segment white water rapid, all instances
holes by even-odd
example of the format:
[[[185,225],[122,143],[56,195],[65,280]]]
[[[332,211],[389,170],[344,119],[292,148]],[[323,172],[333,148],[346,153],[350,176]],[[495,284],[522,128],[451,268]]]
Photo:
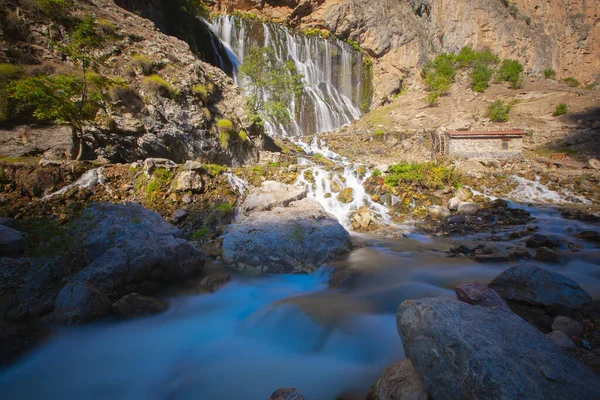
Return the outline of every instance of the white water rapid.
[[[211,20],[211,27],[229,50],[236,54],[231,63],[238,65],[253,47],[268,47],[274,49],[278,62],[293,61],[298,72],[303,75],[305,85],[302,97],[299,101],[291,101],[288,105],[292,118],[288,127],[269,121],[265,121],[265,128],[270,135],[294,138],[334,130],[359,118],[361,114],[360,106],[362,98],[369,97],[370,77],[366,77],[362,54],[347,43],[333,39],[325,39],[319,36],[307,36],[273,23],[264,23],[234,16],[220,16]],[[244,82],[237,80],[243,87]]]

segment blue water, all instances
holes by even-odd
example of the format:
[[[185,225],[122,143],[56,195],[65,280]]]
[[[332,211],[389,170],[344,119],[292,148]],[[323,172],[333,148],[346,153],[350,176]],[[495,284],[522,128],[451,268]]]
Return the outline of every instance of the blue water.
[[[284,299],[327,291],[330,270],[322,269],[312,275],[284,275],[234,281],[214,294],[189,296],[172,299],[172,305],[167,313],[148,318],[65,329],[57,333],[51,340],[0,376],[0,392],[5,399],[264,399],[278,387],[298,387],[308,399],[333,399],[343,393],[363,393],[386,367],[403,358],[402,346],[396,330],[394,314],[351,314],[333,323],[318,321]]]

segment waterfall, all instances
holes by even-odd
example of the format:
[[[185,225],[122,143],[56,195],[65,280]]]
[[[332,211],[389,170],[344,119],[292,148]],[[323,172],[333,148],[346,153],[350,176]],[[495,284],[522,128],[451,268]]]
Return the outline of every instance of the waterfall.
[[[361,116],[361,99],[370,98],[370,77],[365,71],[362,54],[347,43],[334,39],[325,39],[319,36],[308,36],[270,22],[265,23],[235,16],[220,16],[213,19],[211,27],[227,48],[237,55],[231,64],[239,65],[252,47],[268,47],[273,49],[279,62],[293,61],[298,72],[303,75],[304,89],[301,98],[287,104],[291,115],[289,127],[272,121],[265,121],[265,129],[271,135],[291,138],[331,131],[351,122]],[[243,86],[245,83],[236,78],[236,82]]]

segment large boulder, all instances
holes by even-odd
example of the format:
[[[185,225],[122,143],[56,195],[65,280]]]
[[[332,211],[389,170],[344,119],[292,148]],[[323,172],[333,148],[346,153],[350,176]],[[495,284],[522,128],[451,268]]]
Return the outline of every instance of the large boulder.
[[[294,185],[289,185],[274,181],[264,181],[260,188],[252,188],[241,207],[243,214],[248,215],[253,212],[268,211],[275,207],[285,207],[295,201],[305,198],[307,194],[307,189],[303,187],[299,187]]]
[[[492,289],[482,284],[475,282],[463,283],[455,287],[455,292],[458,300],[473,305],[478,305],[492,307],[501,307],[506,308],[508,307],[505,301]]]
[[[418,373],[414,367],[411,361],[407,359],[402,361],[387,368],[381,376],[372,386],[367,396],[367,400],[427,400],[427,394],[423,383]]]
[[[504,299],[539,306],[561,305],[573,309],[580,307],[581,305],[592,301],[590,295],[586,292],[574,281],[560,274],[537,267],[528,265],[517,265],[506,270],[493,279],[489,287],[493,289]]]
[[[0,255],[6,255],[19,253],[23,251],[25,246],[25,241],[23,233],[19,231],[4,225],[0,225]]]
[[[268,212],[255,212],[238,224],[231,225],[227,230],[222,245],[222,255],[224,260],[239,269],[275,273],[287,273],[312,270],[334,257],[351,249],[351,242],[348,232],[342,227],[334,216],[327,213],[319,203],[312,199],[303,199],[292,203],[287,207],[277,207]]]
[[[573,358],[566,354],[542,333],[510,311],[502,308],[494,308],[471,305],[451,299],[428,298],[402,302],[397,313],[397,327],[403,342],[405,353],[413,363],[424,383],[428,394],[434,399],[561,399],[572,398],[585,399],[600,398],[600,380],[589,370]]]

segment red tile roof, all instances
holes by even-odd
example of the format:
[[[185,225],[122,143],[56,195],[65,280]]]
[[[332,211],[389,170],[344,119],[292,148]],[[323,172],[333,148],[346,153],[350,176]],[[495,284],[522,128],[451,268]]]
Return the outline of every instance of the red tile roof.
[[[484,137],[520,137],[525,136],[526,132],[519,130],[491,130],[487,131],[446,131],[445,134],[452,137],[464,136],[469,137],[469,136]]]

